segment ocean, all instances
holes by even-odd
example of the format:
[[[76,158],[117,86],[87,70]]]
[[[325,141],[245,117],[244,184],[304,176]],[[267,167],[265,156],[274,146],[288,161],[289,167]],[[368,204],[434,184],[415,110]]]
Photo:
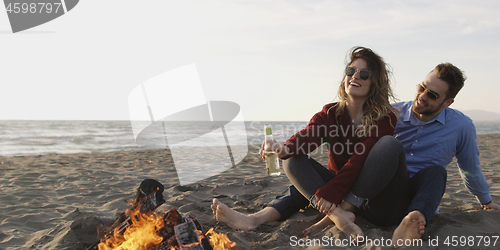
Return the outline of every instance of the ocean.
[[[0,156],[42,155],[52,153],[62,154],[118,151],[139,150],[157,148],[165,148],[164,144],[153,144],[139,145],[135,140],[130,121],[101,121],[55,120],[0,120]],[[260,145],[264,139],[263,128],[266,123],[272,124],[273,134],[276,140],[283,142],[308,124],[304,121],[281,121],[277,122],[253,121],[245,123],[245,130],[237,131],[232,131],[233,135],[230,140],[230,145],[234,146],[255,145]],[[474,122],[478,134],[493,134],[500,133],[500,121],[496,122]],[[178,135],[198,133],[200,128],[193,122],[187,122],[181,126],[176,126],[177,131],[169,131],[169,133]],[[224,146],[217,144],[218,139],[209,135],[203,139],[193,142],[187,141],[183,146]],[[169,145],[170,148],[176,145]]]

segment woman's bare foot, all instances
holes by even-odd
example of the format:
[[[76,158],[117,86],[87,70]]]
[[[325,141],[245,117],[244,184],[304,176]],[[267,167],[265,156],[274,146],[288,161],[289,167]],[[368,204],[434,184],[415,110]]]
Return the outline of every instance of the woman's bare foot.
[[[354,223],[355,217],[354,213],[347,211],[346,211],[339,207],[337,207],[337,208],[327,215],[330,219],[336,225],[339,230],[343,232],[346,236],[347,237],[355,238],[356,239],[359,237],[363,237],[364,235],[361,229],[355,224]]]
[[[404,246],[410,244],[415,240],[420,239],[424,232],[426,223],[425,216],[419,211],[416,210],[409,213],[401,222],[394,232],[392,239],[393,247]]]
[[[230,208],[216,199],[213,199],[213,203],[211,206],[214,215],[217,221],[226,223],[229,226],[234,229],[239,229],[248,230],[255,229],[259,224],[255,225],[254,221],[251,216],[236,211]]]
[[[318,222],[305,229],[303,232],[304,236],[308,236],[313,235],[319,232],[328,226],[334,224],[330,219],[328,216],[326,216],[323,218]]]

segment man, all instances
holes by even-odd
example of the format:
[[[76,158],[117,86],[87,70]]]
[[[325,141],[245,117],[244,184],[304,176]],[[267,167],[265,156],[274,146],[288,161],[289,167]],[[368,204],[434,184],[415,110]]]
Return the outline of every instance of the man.
[[[471,119],[460,112],[449,108],[457,94],[464,85],[465,77],[460,69],[449,63],[438,64],[417,87],[417,93],[414,101],[396,104],[400,111],[400,116],[395,132],[395,136],[403,145],[405,149],[409,176],[409,185],[411,200],[407,215],[401,222],[393,234],[393,244],[400,245],[407,239],[419,239],[424,232],[425,226],[429,223],[439,204],[444,193],[447,177],[445,168],[455,156],[465,185],[481,204],[482,208],[486,210],[500,210],[500,206],[494,203],[489,193],[489,186],[481,170],[475,128]]]

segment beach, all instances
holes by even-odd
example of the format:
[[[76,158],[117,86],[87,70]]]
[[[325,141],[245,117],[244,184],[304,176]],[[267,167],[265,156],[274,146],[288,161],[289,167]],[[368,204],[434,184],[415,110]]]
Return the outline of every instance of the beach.
[[[174,207],[183,215],[189,214],[195,217],[206,229],[214,227],[215,231],[224,233],[241,247],[248,249],[291,249],[299,247],[307,249],[331,249],[346,243],[347,248],[364,249],[383,249],[387,239],[391,238],[394,227],[378,227],[361,218],[356,219],[370,244],[351,245],[336,227],[331,226],[305,240],[301,231],[323,217],[318,212],[310,208],[296,214],[286,221],[266,223],[250,231],[234,230],[222,223],[216,223],[210,206],[214,197],[239,212],[252,213],[262,208],[290,184],[284,173],[278,177],[267,177],[264,163],[257,153],[259,148],[249,145],[249,153],[240,163],[225,172],[190,185],[180,186],[176,174],[172,157],[168,149],[150,149],[146,150],[16,156],[0,157],[0,250],[17,249],[85,249],[99,239],[99,235],[115,220],[117,215],[125,210],[142,180],[152,178],[162,183],[165,187],[164,196],[167,205]],[[464,186],[455,161],[447,167],[448,175],[447,187],[441,203],[439,213],[435,215],[422,238],[421,245],[427,249],[457,248],[468,249],[497,249],[500,245],[500,211],[481,211],[479,204]],[[500,203],[500,134],[478,135],[478,144],[483,172],[491,186],[490,192],[495,202]],[[328,159],[326,152],[313,154],[316,160],[325,165]]]

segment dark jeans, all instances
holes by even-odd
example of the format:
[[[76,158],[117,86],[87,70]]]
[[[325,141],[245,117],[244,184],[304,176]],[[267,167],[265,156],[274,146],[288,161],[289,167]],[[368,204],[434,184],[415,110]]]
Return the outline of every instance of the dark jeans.
[[[403,146],[398,140],[391,136],[385,136],[376,143],[370,152],[358,178],[348,194],[343,199],[359,208],[357,213],[372,223],[382,226],[398,224],[406,214],[409,201],[409,195],[406,165],[406,159]],[[327,182],[336,177],[335,174],[307,156],[299,156],[284,161],[283,165],[286,173],[292,184],[283,194],[277,197],[268,205],[275,208],[281,215],[281,220],[285,220],[300,209],[308,206],[316,191]]]
[[[444,194],[447,180],[447,174],[446,169],[440,166],[429,166],[419,171],[408,181],[410,192],[410,196],[411,202],[408,208],[407,212],[417,210],[423,213],[427,217],[425,218],[428,225],[438,207],[443,195]]]

